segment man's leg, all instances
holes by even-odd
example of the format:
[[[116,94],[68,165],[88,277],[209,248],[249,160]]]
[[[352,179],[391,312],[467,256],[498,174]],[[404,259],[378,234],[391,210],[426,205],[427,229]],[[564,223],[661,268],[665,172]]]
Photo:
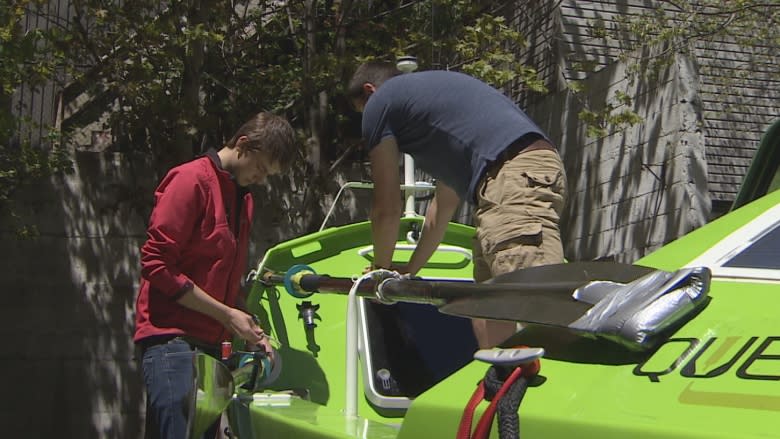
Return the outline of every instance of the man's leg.
[[[471,321],[475,337],[480,349],[488,349],[496,346],[511,336],[516,332],[517,323],[511,322],[473,318]],[[473,274],[475,282],[483,282],[493,277],[489,265],[482,253],[481,246],[475,237],[472,247],[474,269]]]
[[[147,392],[146,437],[150,439],[185,438],[187,431],[187,419],[189,407],[189,402],[194,383],[194,352],[188,343],[175,339],[167,343],[149,347],[144,351],[142,366]]]
[[[498,345],[513,335],[518,331],[518,327],[517,323],[505,321],[477,319],[472,319],[472,327],[480,349],[489,349]]]
[[[478,188],[475,216],[477,231],[474,246],[474,280],[480,282],[496,276],[523,268],[549,264],[560,263],[564,261],[558,221],[564,204],[566,180],[561,161],[554,151],[534,151],[520,154],[486,175]],[[481,348],[495,347],[517,331],[515,322],[474,320],[475,333]]]

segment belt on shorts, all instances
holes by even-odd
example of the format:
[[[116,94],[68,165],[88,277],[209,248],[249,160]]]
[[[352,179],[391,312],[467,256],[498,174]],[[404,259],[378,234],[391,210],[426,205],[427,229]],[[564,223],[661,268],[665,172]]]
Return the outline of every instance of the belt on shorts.
[[[137,344],[144,351],[151,347],[168,343],[176,339],[181,340],[189,344],[191,348],[196,349],[216,358],[220,358],[221,354],[221,346],[209,344],[185,335],[165,334],[167,335],[156,335],[147,337],[138,341]]]
[[[515,157],[519,154],[537,150],[544,150],[557,151],[556,148],[540,135],[536,133],[530,133],[519,138],[502,151],[494,161],[488,167],[492,167],[499,163],[501,164]]]
[[[505,163],[520,154],[532,151],[543,150],[558,151],[555,147],[539,134],[535,133],[529,133],[519,138],[508,146],[498,155],[496,159],[488,163],[479,181],[483,180],[487,174],[499,168]]]

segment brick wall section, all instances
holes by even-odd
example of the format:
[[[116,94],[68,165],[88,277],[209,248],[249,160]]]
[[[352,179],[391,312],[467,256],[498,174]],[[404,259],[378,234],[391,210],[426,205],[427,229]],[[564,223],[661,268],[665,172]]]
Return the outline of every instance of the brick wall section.
[[[556,91],[561,89],[559,74],[559,43],[560,15],[557,1],[541,0],[534,1],[519,1],[512,7],[508,5],[506,15],[508,25],[518,32],[522,34],[527,44],[526,46],[517,48],[516,62],[534,67],[537,71],[538,77],[550,91]],[[504,92],[517,102],[525,106],[535,104],[547,97],[542,94],[530,91],[521,83],[516,81],[506,87]]]
[[[692,109],[679,119],[685,123],[685,130],[696,138],[696,148],[687,143],[690,153],[677,155],[685,161],[677,166],[688,167],[696,194],[690,197],[703,202],[692,203],[692,209],[702,209],[676,227],[681,233],[702,222],[723,213],[731,204],[764,131],[780,115],[780,79],[777,75],[780,54],[759,44],[746,52],[727,40],[695,45],[682,74],[674,87],[695,87],[690,101],[677,103]],[[595,102],[612,92],[596,84],[619,80],[622,76],[604,72],[615,69],[622,42],[613,34],[619,17],[634,17],[652,12],[659,7],[674,9],[667,3],[650,0],[636,0],[580,2],[572,0],[531,1],[521,0],[516,3],[515,26],[531,40],[542,44],[543,49],[534,49],[531,55],[521,53],[519,58],[536,66],[547,86],[558,95],[540,97],[514,90],[513,95],[525,107],[556,108],[556,112],[535,112],[538,123],[565,126],[569,137],[580,136],[576,119],[579,103],[565,92],[567,81],[586,81],[587,98]],[[575,228],[564,232],[573,237],[601,234],[598,239],[586,241],[599,248],[584,249],[588,244],[570,244],[576,249],[568,258],[614,257],[625,252],[640,256],[654,245],[628,251],[634,233],[619,215],[601,215],[587,220],[574,218],[584,214],[568,211],[564,223]],[[653,110],[640,105],[653,105],[659,111],[671,102],[646,98],[665,86],[661,83],[644,85],[654,90],[634,90],[638,113],[651,115],[641,126],[629,131],[626,136],[645,136],[635,139],[633,146],[644,148],[663,140],[654,131],[641,128],[655,125]],[[592,32],[592,26],[605,26],[611,37],[601,39]],[[573,157],[589,157],[585,153],[566,156],[567,166],[580,170],[580,165],[572,163]],[[600,230],[584,231],[582,221],[601,224]],[[623,162],[633,162],[636,158],[632,149],[624,151]],[[764,64],[754,64],[751,71],[744,70],[748,61],[758,59],[761,54]],[[586,181],[570,182],[575,193],[588,189],[578,186]],[[675,237],[665,230],[661,232],[665,242]],[[600,143],[623,142],[616,138],[608,138]],[[624,193],[629,199],[642,194]],[[655,224],[659,220],[647,218],[645,222]],[[546,119],[565,118],[565,123]],[[623,42],[630,40],[631,35],[623,35]],[[633,222],[642,230],[641,222]],[[670,191],[669,198],[678,196]],[[597,198],[589,203],[602,202]],[[672,223],[677,215],[668,218]]]
[[[725,37],[713,42],[697,42],[693,52],[700,80],[700,96],[702,109],[702,126],[706,141],[706,158],[708,174],[708,185],[715,215],[723,213],[734,199],[763,133],[780,114],[780,77],[776,68],[780,63],[780,54],[775,47],[762,46],[760,42],[751,49],[740,48]],[[616,18],[650,13],[660,7],[675,11],[668,3],[652,0],[590,1],[564,0],[560,2],[560,48],[561,73],[567,80],[579,80],[589,76],[576,63],[592,63],[593,71],[597,72],[616,62],[620,43],[616,38],[596,38],[588,29],[595,23],[601,23],[608,29],[613,28]],[[764,56],[759,63],[755,63],[747,70],[748,61],[758,59]]]
[[[41,142],[46,142],[49,127],[57,125],[58,100],[62,90],[59,86],[51,82],[33,90],[25,84],[14,92],[12,99],[11,111],[18,116],[32,123],[20,122],[15,141],[37,145]],[[71,0],[50,0],[41,6],[42,15],[27,14],[22,22],[26,32],[36,29],[46,30],[59,26],[64,22],[68,22],[71,18]]]
[[[713,200],[729,206],[733,201],[763,134],[780,115],[780,75],[777,67],[780,63],[780,53],[775,49],[757,46],[748,52],[727,41],[718,41],[711,43],[697,45],[695,53],[701,73],[701,94],[704,111],[704,125],[707,136],[707,158],[709,174],[709,186]],[[753,59],[762,59],[761,63],[748,70],[744,66]]]

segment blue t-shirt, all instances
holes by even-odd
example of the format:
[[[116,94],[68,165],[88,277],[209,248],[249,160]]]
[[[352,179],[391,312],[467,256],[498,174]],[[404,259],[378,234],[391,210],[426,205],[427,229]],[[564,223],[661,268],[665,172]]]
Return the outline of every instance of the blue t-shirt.
[[[527,134],[536,133],[547,139],[542,130],[511,100],[493,87],[465,74],[447,71],[424,71],[396,76],[386,81],[368,99],[362,116],[362,133],[369,150],[386,137],[394,137],[401,152],[409,154],[415,159],[415,165],[436,179],[453,188],[461,198],[473,200],[476,186],[488,163],[496,159],[500,153],[516,140]]]

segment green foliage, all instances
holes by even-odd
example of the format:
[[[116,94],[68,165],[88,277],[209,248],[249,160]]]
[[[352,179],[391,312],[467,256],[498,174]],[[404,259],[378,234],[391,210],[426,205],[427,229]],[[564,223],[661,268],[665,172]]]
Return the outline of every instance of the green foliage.
[[[249,113],[264,109],[287,114],[308,137],[317,136],[325,157],[336,158],[350,128],[339,124],[346,109],[340,92],[360,56],[387,59],[409,54],[418,56],[422,69],[437,68],[459,69],[471,73],[498,87],[519,80],[532,90],[545,90],[534,69],[516,62],[513,54],[526,43],[521,34],[510,28],[499,14],[493,15],[478,3],[462,0],[407,1],[392,5],[380,2],[339,1],[305,2],[191,0],[162,6],[158,1],[111,2],[104,0],[80,0],[77,5],[76,23],[50,35],[53,46],[62,50],[68,85],[94,96],[114,96],[117,102],[108,123],[118,140],[136,149],[147,144],[150,153],[186,147],[176,135],[176,127],[185,124],[192,144],[200,145],[205,134],[217,131],[223,137]],[[200,91],[195,103],[184,94],[189,85]],[[312,106],[321,106],[324,92],[326,107],[314,111]]]
[[[515,58],[520,49],[528,45],[523,35],[507,26],[505,17],[483,14],[477,18],[475,24],[465,26],[455,47],[456,53],[465,60],[462,66],[464,72],[480,79],[487,83],[499,88],[515,80],[522,82],[531,90],[538,92],[546,92],[547,90],[534,68],[516,62]]]
[[[587,130],[587,135],[590,137],[602,137],[606,136],[607,132],[606,128],[604,127],[604,123],[602,115],[590,110],[584,109],[578,113],[578,118],[586,124]]]
[[[632,104],[633,100],[631,96],[620,91],[616,91],[614,97],[610,100],[599,110],[592,110],[589,105],[578,113],[578,118],[587,126],[587,137],[598,138],[605,137],[612,131],[620,131],[636,124],[641,123],[643,119],[634,111],[630,108]],[[579,86],[576,90],[572,89],[577,95],[581,95],[585,90]]]
[[[69,169],[71,164],[66,154],[59,147],[59,132],[49,130],[48,137],[42,140],[50,148],[42,148],[37,145],[32,145],[17,132],[19,126],[23,123],[34,126],[31,121],[20,120],[11,110],[13,93],[24,83],[30,90],[35,90],[54,77],[60,57],[58,52],[48,44],[46,31],[35,29],[25,32],[22,26],[26,10],[45,3],[41,1],[27,0],[14,0],[0,5],[0,94],[0,208],[16,219],[16,214],[12,202],[14,194],[21,186],[34,183],[55,173]],[[17,231],[22,236],[33,236],[36,229],[17,220]]]
[[[714,67],[701,65],[701,72],[715,79],[723,93],[739,95],[743,87],[756,78],[749,72],[769,72],[772,81],[780,81],[780,70],[776,68],[780,51],[780,8],[777,4],[760,0],[698,0],[694,1],[654,1],[655,8],[640,14],[615,14],[610,25],[601,19],[589,20],[589,36],[603,40],[604,53],[590,52],[593,58],[613,58],[627,65],[626,76],[629,86],[640,80],[648,82],[656,81],[661,73],[672,64],[679,53],[690,53],[696,48],[725,46],[730,57],[742,52],[747,55],[724,72],[707,70]],[[618,130],[642,121],[633,111],[615,109],[631,106],[630,97],[619,93],[599,111],[589,107],[587,94],[580,83],[568,83],[569,87],[587,107],[580,117],[589,125],[589,135],[596,137],[605,135],[611,130]],[[571,69],[584,72],[592,72],[597,64],[593,61],[571,62]],[[617,56],[607,51],[614,47],[618,48]]]
[[[104,129],[110,129],[120,149],[158,157],[187,157],[204,145],[218,145],[248,114],[263,109],[287,115],[306,138],[317,140],[324,161],[332,161],[348,151],[357,136],[357,121],[340,94],[355,64],[366,58],[392,59],[402,55],[417,55],[421,69],[442,68],[465,71],[499,88],[518,83],[530,91],[547,92],[535,69],[518,61],[516,54],[527,44],[523,34],[511,26],[493,3],[462,0],[411,0],[399,2],[369,2],[337,0],[304,2],[197,0],[163,3],[158,0],[111,1],[107,0],[75,0],[70,23],[48,15],[45,0],[11,0],[0,6],[0,104],[9,107],[11,93],[23,83],[33,88],[48,81],[57,81],[69,96],[86,96],[89,103],[108,113]],[[759,43],[754,60],[771,59],[780,41],[776,26],[760,25],[777,21],[778,10],[756,0],[702,1],[694,2],[665,2],[651,12],[639,16],[617,15],[617,22],[591,19],[588,30],[590,37],[616,40],[620,49],[618,58],[630,64],[629,79],[657,76],[679,50],[687,50],[692,43],[727,37],[742,45]],[[603,134],[611,122],[626,127],[638,121],[629,96],[617,94],[603,109],[588,108],[583,117],[594,124],[593,134]],[[8,111],[0,112],[0,135],[12,139],[19,124]],[[25,13],[38,14],[51,24],[44,29],[21,29]],[[642,46],[661,45],[669,49],[651,58],[637,58]],[[594,70],[596,62],[582,59],[571,66],[586,73]],[[568,86],[587,103],[587,92],[579,82],[570,82]],[[65,130],[74,130],[94,120],[67,120]],[[6,158],[14,153],[3,143]]]
[[[775,77],[780,79],[780,71],[776,70],[777,55],[780,50],[780,7],[775,3],[758,0],[699,0],[691,2],[663,1],[653,12],[632,16],[621,16],[617,23],[618,28],[614,38],[620,44],[621,58],[630,62],[636,67],[629,73],[634,76],[654,79],[662,69],[670,65],[677,53],[689,53],[691,49],[724,45],[732,52],[742,51],[749,55],[736,68],[745,71],[766,71],[768,67],[775,72]],[[655,54],[637,57],[641,48],[654,46],[666,49]],[[745,82],[736,77],[731,86],[737,89]]]
[[[35,159],[28,153],[39,145],[26,145],[10,150],[3,142],[2,194],[7,194],[26,178],[61,169],[62,163],[54,159],[46,166],[43,158],[57,156],[55,146],[72,146],[64,133],[87,129],[110,130],[119,151],[152,157],[161,171],[207,146],[219,146],[248,115],[264,109],[288,116],[308,143],[318,145],[323,162],[338,161],[359,138],[359,120],[342,97],[343,86],[362,57],[392,60],[401,55],[417,55],[421,69],[450,69],[468,72],[499,88],[517,82],[534,91],[546,91],[535,70],[517,61],[515,53],[527,43],[489,3],[460,0],[413,0],[398,2],[369,2],[342,0],[299,2],[280,2],[273,0],[187,0],[175,2],[150,1],[71,0],[70,21],[49,14],[57,12],[44,0],[14,0],[0,7],[0,99],[4,107],[10,107],[11,94],[23,83],[31,89],[53,80],[62,90],[67,104],[76,104],[78,115],[62,121],[62,138],[42,149]],[[18,137],[20,122],[4,111],[0,123],[3,139]],[[25,14],[37,15],[42,29],[23,29]]]

